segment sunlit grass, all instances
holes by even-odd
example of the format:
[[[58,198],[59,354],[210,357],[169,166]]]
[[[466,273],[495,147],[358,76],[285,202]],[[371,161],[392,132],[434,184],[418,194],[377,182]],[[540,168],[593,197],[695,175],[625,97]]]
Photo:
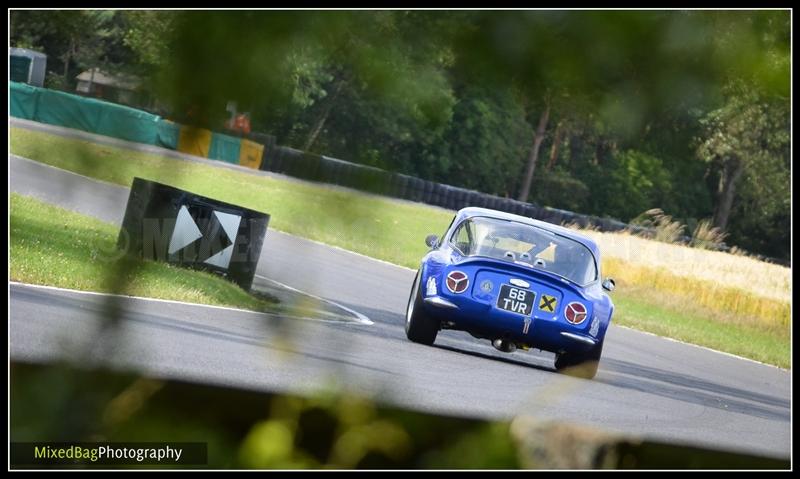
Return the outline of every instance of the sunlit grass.
[[[604,275],[613,277],[621,290],[633,288],[648,289],[667,296],[671,302],[701,306],[713,313],[722,321],[729,322],[737,321],[774,328],[783,328],[788,330],[790,319],[790,302],[763,297],[744,289],[733,287],[723,281],[713,282],[694,277],[677,275],[667,268],[642,266],[634,261],[625,261],[612,257],[605,257],[602,267]]]
[[[130,187],[134,176],[153,180],[217,199],[271,214],[270,228],[327,243],[404,266],[417,267],[420,259],[427,249],[424,239],[427,234],[444,232],[453,214],[439,208],[374,196],[365,201],[365,195],[348,190],[261,176],[148,154],[16,128],[12,128],[11,149],[15,154],[94,178]]]
[[[626,233],[608,233],[584,230],[582,232],[596,241],[600,247],[604,258],[613,258],[625,263],[656,269],[663,269],[678,277],[692,278],[727,287],[736,288],[754,295],[786,302],[791,299],[791,269],[782,266],[761,261],[746,256],[654,241]]]
[[[277,304],[252,295],[230,282],[213,274],[174,267],[167,264],[148,261],[135,261],[122,263],[123,259],[114,259],[118,227],[104,222],[50,205],[29,197],[12,194],[10,205],[11,246],[10,251],[10,280],[26,283],[61,287],[71,289],[182,301],[194,303],[235,307],[259,311],[277,311]]]

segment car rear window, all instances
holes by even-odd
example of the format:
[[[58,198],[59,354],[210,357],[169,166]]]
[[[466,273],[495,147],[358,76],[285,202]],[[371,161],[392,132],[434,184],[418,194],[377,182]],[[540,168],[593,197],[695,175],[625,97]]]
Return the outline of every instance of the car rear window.
[[[513,221],[484,217],[476,217],[462,221],[452,235],[450,241],[452,246],[465,256],[479,256],[508,261],[553,273],[580,285],[587,285],[597,279],[597,270],[594,256],[588,248],[579,242],[535,226]]]

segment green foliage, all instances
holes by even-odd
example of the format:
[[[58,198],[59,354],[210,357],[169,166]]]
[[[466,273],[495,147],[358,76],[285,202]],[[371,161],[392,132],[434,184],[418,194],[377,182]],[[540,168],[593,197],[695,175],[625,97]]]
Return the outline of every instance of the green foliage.
[[[567,172],[560,170],[556,170],[551,172],[540,172],[538,181],[535,187],[535,195],[536,201],[542,204],[555,206],[559,208],[574,211],[590,211],[586,208],[592,203],[592,189],[585,183]]]
[[[86,69],[97,67],[110,71],[126,68],[133,60],[129,50],[123,44],[122,18],[118,11],[96,10],[68,10],[46,11],[27,10],[11,12],[12,20],[11,45],[34,46],[48,55],[47,64],[48,73],[57,71],[63,78],[60,82],[50,81],[51,86],[73,90],[75,83],[74,77]]]
[[[614,153],[611,164],[607,171],[606,177],[601,180],[600,194],[606,192],[606,199],[603,203],[603,208],[606,213],[620,218],[630,218],[645,209],[663,204],[662,200],[671,195],[672,177],[659,159],[643,152],[632,150]]]
[[[11,400],[10,435],[12,441],[202,442],[207,443],[208,463],[197,467],[215,469],[365,469],[478,468],[515,469],[520,467],[516,443],[510,435],[508,423],[451,417],[387,407],[367,398],[325,390],[304,397],[157,379],[97,369],[78,369],[66,364],[45,365],[21,364],[11,363]],[[112,335],[119,332],[115,324],[109,324],[105,334]]]
[[[719,179],[719,192],[728,182],[736,193],[729,228],[732,242],[772,255],[785,255],[789,247],[789,230],[785,221],[790,217],[790,116],[789,105],[785,98],[770,96],[751,82],[734,81],[725,88],[725,100],[722,106],[706,114],[700,121],[703,128],[697,151],[698,158],[707,163],[711,172]],[[729,178],[726,173],[737,166],[744,171],[740,178]]]
[[[429,169],[431,176],[443,182],[505,196],[514,195],[527,152],[528,143],[533,134],[532,129],[525,119],[525,112],[513,92],[492,90],[484,88],[468,87],[458,93],[459,100],[455,107],[453,117],[449,127],[439,142],[426,150],[432,161],[432,165],[415,165],[417,170],[424,170],[439,163],[447,166],[438,170]]]
[[[123,24],[122,42],[135,56],[133,67],[139,69],[143,73],[155,73],[157,69],[164,67],[169,60],[170,53],[169,49],[170,43],[164,39],[169,38],[172,27],[173,28],[176,16],[175,12],[167,11],[144,11],[126,10],[120,12]]]

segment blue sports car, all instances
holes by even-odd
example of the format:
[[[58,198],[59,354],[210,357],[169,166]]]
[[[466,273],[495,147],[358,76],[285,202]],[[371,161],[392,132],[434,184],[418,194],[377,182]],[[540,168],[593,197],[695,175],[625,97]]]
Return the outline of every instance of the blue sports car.
[[[431,248],[422,261],[412,287],[406,314],[406,334],[411,341],[431,345],[441,329],[463,330],[478,338],[489,339],[495,348],[504,352],[533,348],[555,352],[555,370],[590,379],[595,376],[602,351],[605,334],[612,317],[614,306],[606,291],[614,290],[614,282],[610,277],[601,282],[599,249],[592,240],[566,228],[520,216],[488,209],[470,207],[458,211],[443,237],[427,236],[426,242]]]

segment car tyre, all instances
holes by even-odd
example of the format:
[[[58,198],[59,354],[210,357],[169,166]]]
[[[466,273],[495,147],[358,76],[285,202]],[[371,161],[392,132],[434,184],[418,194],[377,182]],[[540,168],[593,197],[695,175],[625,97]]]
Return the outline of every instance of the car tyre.
[[[405,330],[408,339],[414,342],[427,345],[433,345],[440,328],[440,322],[425,311],[421,289],[420,272],[418,271],[413,284],[408,303],[406,314]]]
[[[555,367],[558,372],[570,376],[585,379],[593,379],[596,375],[598,369],[600,358],[602,354],[603,343],[602,341],[586,353],[557,353],[555,360]]]

